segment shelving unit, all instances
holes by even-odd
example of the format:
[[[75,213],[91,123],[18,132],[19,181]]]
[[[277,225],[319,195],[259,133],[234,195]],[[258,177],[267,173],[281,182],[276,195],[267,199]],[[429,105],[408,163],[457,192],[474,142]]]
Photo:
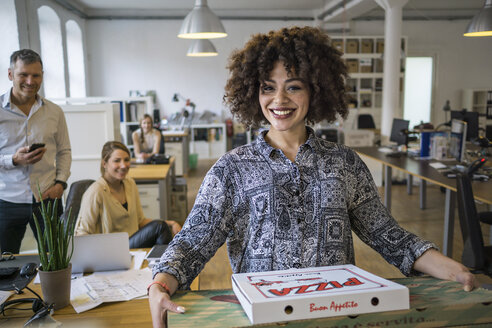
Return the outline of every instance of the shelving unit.
[[[462,92],[462,108],[466,108],[468,111],[479,112],[479,128],[482,128],[487,131],[487,125],[488,126],[492,126],[492,89],[487,89],[464,89]],[[492,128],[488,128],[490,130]]]
[[[210,124],[192,124],[190,134],[190,153],[197,153],[199,159],[217,159],[227,151],[226,128],[225,123],[214,123]]]
[[[372,114],[377,128],[380,128],[381,120],[382,97],[383,85],[383,70],[384,36],[333,36],[332,43],[336,48],[344,53],[342,58],[346,61],[349,75],[347,82],[348,94],[351,98],[349,105],[350,110],[356,110],[358,114]],[[401,63],[400,86],[400,107],[403,103],[403,89],[404,67],[404,62],[403,58]],[[405,36],[401,40],[401,46],[402,54],[406,54],[407,46],[407,40]],[[348,120],[345,124],[349,126],[355,126],[353,121],[358,115],[349,115]]]
[[[198,159],[217,159],[227,151],[227,146],[226,127],[225,123],[211,123],[207,124],[191,124],[188,134],[189,134],[189,154],[198,154]],[[173,131],[173,129],[179,129],[179,126],[169,125],[169,131]]]
[[[96,97],[74,98],[62,98],[52,100],[56,103],[70,104],[72,105],[102,103],[115,103],[119,104],[120,114],[120,122],[121,140],[131,151],[133,148],[133,141],[131,137],[132,132],[139,128],[139,119],[143,117],[144,114],[152,115],[154,104],[152,96],[143,96],[141,97]]]

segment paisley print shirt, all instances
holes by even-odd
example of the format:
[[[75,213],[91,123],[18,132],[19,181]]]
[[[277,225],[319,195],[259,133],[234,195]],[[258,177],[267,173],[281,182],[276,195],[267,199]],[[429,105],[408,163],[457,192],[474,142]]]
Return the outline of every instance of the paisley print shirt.
[[[198,193],[194,206],[181,231],[173,240],[157,265],[153,269],[153,273],[165,272],[177,277],[180,289],[186,289],[221,245],[226,241],[233,273],[254,272],[355,263],[351,230],[355,232],[359,238],[378,252],[405,275],[411,275],[414,261],[428,249],[437,247],[400,227],[382,203],[368,168],[353,150],[317,137],[308,126],[308,141],[299,148],[294,164],[280,151],[269,145],[263,138],[267,131],[262,131],[256,140],[249,144],[232,150],[221,157],[206,175]]]

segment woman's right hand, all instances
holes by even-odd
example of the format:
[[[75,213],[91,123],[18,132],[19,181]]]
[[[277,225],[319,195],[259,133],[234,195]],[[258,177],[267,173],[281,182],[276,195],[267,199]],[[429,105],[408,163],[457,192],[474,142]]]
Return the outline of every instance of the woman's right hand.
[[[171,311],[177,313],[185,313],[185,308],[171,301],[170,295],[162,289],[163,288],[156,284],[150,287],[149,292],[149,302],[151,313],[153,325],[154,328],[163,328],[167,327],[167,311]]]

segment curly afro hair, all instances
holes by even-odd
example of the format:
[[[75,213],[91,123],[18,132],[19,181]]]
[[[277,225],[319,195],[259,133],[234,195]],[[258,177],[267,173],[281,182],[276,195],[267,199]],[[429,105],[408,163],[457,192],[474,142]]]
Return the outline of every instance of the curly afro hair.
[[[234,116],[247,127],[257,127],[264,123],[268,123],[262,112],[259,102],[259,91],[261,83],[269,78],[274,65],[278,61],[282,61],[288,73],[300,78],[308,85],[310,93],[310,107],[306,118],[307,124],[313,124],[325,120],[332,122],[336,119],[337,114],[346,119],[347,114],[347,98],[345,86],[347,71],[340,52],[332,46],[330,38],[321,29],[310,27],[291,27],[263,34],[255,34],[243,49],[234,51],[231,55],[227,67],[230,71],[230,76],[225,88],[224,102]]]

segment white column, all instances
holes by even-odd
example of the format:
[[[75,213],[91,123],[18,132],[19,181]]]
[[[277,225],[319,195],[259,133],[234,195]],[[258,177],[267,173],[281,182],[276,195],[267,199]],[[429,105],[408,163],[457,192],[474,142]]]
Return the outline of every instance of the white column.
[[[400,116],[399,110],[400,78],[401,37],[402,21],[402,9],[408,0],[375,0],[385,11],[385,34],[383,90],[381,124],[382,143],[387,143],[391,132],[392,123],[395,113]]]

